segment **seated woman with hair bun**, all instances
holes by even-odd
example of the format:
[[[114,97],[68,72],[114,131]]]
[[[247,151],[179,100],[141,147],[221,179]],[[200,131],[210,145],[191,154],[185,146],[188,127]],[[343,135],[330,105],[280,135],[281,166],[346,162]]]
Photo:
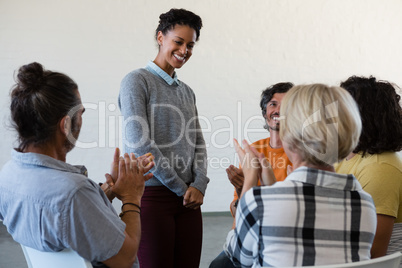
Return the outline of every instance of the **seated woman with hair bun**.
[[[274,267],[293,266],[308,266],[354,262],[369,259],[371,246],[373,241],[376,227],[376,213],[373,201],[370,195],[366,193],[353,175],[343,175],[335,173],[334,164],[347,156],[356,147],[361,131],[361,122],[358,109],[350,94],[340,87],[330,87],[320,84],[294,86],[288,92],[281,103],[280,136],[285,152],[293,164],[293,171],[284,181],[276,182],[272,172],[272,168],[264,156],[243,141],[244,150],[236,141],[235,146],[243,167],[245,180],[234,224],[234,229],[229,232],[224,248],[227,255],[236,267],[253,267],[270,266]],[[270,186],[257,186],[258,176]]]

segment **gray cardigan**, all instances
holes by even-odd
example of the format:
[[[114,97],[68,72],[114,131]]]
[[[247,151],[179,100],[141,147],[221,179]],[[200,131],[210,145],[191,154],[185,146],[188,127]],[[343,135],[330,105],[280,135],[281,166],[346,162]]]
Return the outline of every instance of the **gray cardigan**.
[[[169,85],[165,80],[145,69],[137,69],[126,75],[122,81],[118,101],[121,112],[124,118],[123,129],[123,140],[125,152],[129,153],[134,152],[137,156],[151,152],[155,158],[155,166],[151,171],[155,176],[146,182],[146,186],[159,186],[164,185],[179,196],[183,196],[189,186],[195,187],[204,194],[209,180],[207,176],[207,156],[205,144],[199,123],[195,96],[191,88],[181,81],[177,84]]]

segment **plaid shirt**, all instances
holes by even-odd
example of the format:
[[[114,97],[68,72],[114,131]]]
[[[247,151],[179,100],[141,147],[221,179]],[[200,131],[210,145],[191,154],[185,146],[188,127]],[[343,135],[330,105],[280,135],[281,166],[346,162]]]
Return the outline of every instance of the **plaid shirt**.
[[[271,186],[254,187],[244,194],[240,201],[236,214],[236,229],[229,231],[224,249],[228,256],[236,266],[249,267],[274,266],[307,266],[351,262],[369,259],[371,246],[376,229],[376,211],[371,196],[362,190],[361,186],[353,175],[345,175],[304,167],[300,167],[294,171],[282,182],[278,182]]]

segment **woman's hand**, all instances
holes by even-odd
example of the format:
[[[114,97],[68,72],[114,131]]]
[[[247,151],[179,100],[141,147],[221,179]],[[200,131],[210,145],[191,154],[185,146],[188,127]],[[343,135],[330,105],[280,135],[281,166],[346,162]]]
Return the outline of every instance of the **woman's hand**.
[[[190,186],[183,197],[183,206],[193,209],[197,209],[203,204],[203,200],[204,196],[199,190],[194,187],[192,187]]]
[[[244,149],[240,146],[236,139],[234,140],[235,149],[239,157],[243,172],[244,176],[244,183],[242,191],[241,196],[247,191],[251,188],[258,185],[258,178],[261,172],[260,169],[261,169],[260,162],[254,151],[252,149],[256,150],[250,146],[244,139],[243,142]]]
[[[244,180],[244,185],[242,191],[242,195],[251,188],[258,185],[258,179],[260,178],[263,185],[269,186],[275,183],[276,179],[271,165],[268,160],[263,153],[259,153],[255,148],[250,146],[247,141],[243,140],[244,149],[243,150],[235,138],[234,143],[236,151],[239,156],[243,171],[245,179]]]
[[[259,153],[258,156],[261,168],[261,177],[262,185],[267,186],[269,186],[275,183],[276,183],[276,178],[273,171],[272,167],[268,160],[263,153]]]

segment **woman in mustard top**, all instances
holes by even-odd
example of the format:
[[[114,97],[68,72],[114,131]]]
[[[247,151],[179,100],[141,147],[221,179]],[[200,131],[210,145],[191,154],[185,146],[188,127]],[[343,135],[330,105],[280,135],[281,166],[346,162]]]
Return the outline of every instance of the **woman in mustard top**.
[[[341,84],[353,97],[358,104],[362,120],[362,132],[358,145],[350,155],[336,166],[336,171],[343,174],[352,173],[358,179],[364,190],[372,196],[376,207],[377,217],[377,229],[371,252],[371,258],[379,257],[402,250],[402,161],[400,151],[402,147],[402,109],[400,103],[400,98],[392,84],[386,81],[378,81],[373,77],[368,78],[352,76]]]

